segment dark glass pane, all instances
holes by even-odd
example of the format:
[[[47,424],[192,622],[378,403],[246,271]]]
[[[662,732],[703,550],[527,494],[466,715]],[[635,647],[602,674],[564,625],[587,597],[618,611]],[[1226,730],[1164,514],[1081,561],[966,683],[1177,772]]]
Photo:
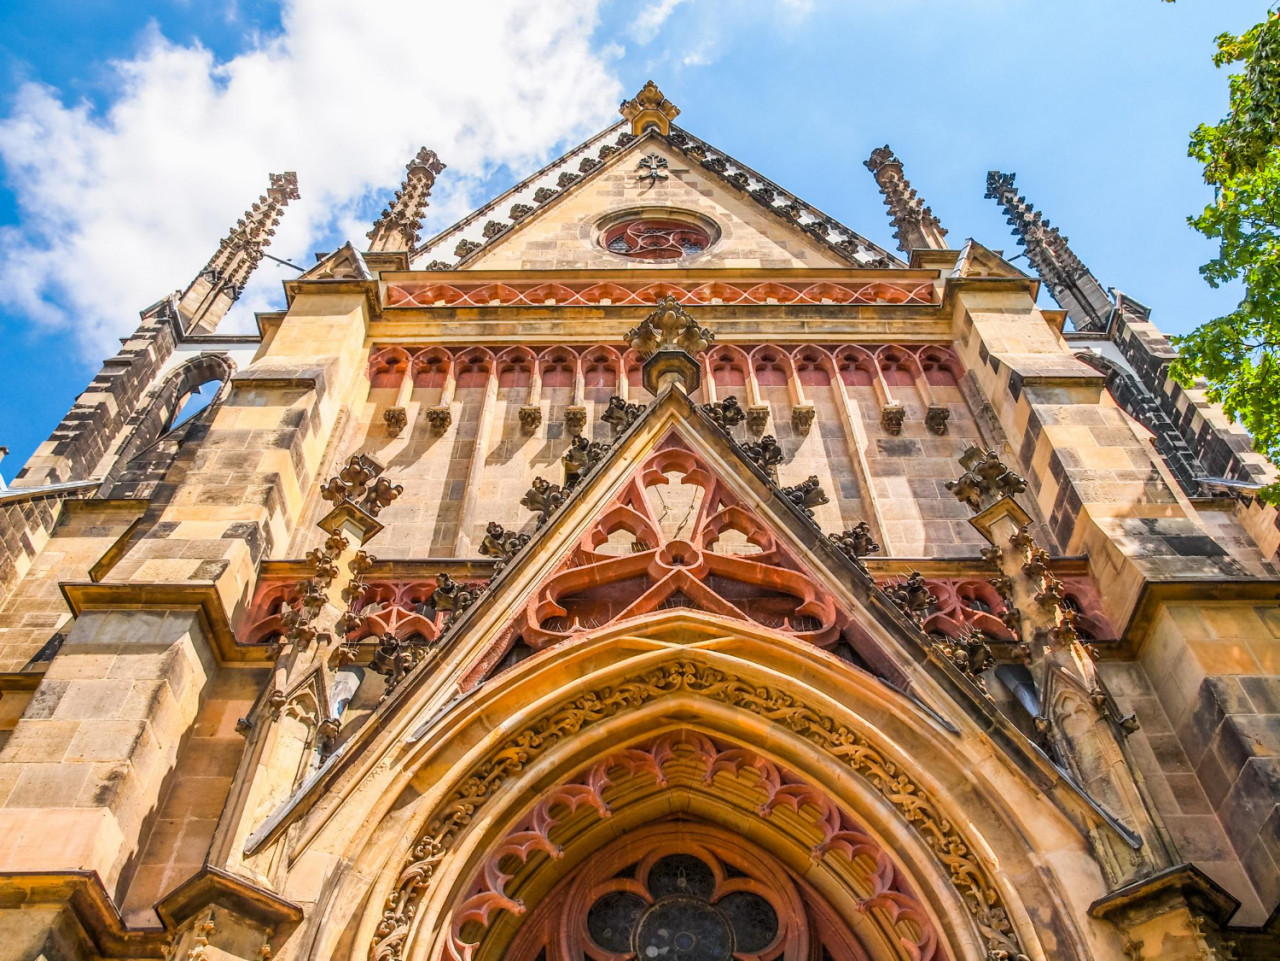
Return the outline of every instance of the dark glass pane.
[[[611,892],[598,899],[588,912],[587,925],[589,936],[599,947],[613,953],[628,953],[633,950],[632,937],[638,920],[647,905],[638,895],[625,892]]]
[[[664,857],[654,864],[648,875],[648,887],[655,901],[671,895],[681,895],[697,897],[709,900],[714,890],[714,876],[710,868],[698,858],[688,855],[677,854]]]
[[[716,906],[728,920],[735,937],[736,950],[740,952],[758,952],[770,945],[778,933],[778,918],[772,906],[762,897],[751,892],[740,891],[730,893],[720,900]]]
[[[669,898],[653,906],[642,919],[636,941],[637,954],[640,961],[730,961],[733,949],[733,938],[728,923],[723,916],[704,901],[688,897],[677,896]]]

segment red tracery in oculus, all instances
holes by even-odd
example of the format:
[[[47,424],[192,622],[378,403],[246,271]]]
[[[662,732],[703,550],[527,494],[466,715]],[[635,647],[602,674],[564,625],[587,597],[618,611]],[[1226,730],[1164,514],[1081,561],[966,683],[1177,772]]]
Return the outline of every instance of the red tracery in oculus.
[[[606,231],[602,240],[603,245],[611,252],[636,259],[647,260],[672,260],[702,252],[710,245],[710,238],[705,230],[695,225],[672,220],[636,219],[617,224]]]

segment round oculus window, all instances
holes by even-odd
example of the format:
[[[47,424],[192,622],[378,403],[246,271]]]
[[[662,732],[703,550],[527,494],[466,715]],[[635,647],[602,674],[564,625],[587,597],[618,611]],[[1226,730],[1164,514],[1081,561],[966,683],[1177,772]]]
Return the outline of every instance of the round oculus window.
[[[707,231],[698,225],[675,220],[646,217],[634,217],[613,225],[606,230],[600,240],[604,247],[615,254],[639,260],[655,261],[672,260],[701,253],[709,247],[712,241]]]

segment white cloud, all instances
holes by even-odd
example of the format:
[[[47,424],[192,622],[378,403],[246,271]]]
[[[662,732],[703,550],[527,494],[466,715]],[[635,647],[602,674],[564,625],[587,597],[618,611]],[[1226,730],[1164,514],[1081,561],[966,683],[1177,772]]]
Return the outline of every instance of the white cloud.
[[[265,189],[267,171],[297,170],[302,197],[286,214],[270,251],[279,257],[306,258],[321,240],[339,233],[360,242],[376,209],[371,194],[397,186],[408,158],[424,143],[450,165],[438,182],[428,220],[438,228],[467,208],[480,181],[500,163],[530,169],[560,140],[583,136],[609,123],[623,90],[590,40],[597,18],[596,0],[475,0],[466,4],[425,4],[418,0],[388,0],[372,10],[343,0],[287,0],[280,34],[221,64],[200,46],[176,45],[153,31],[133,59],[115,64],[121,88],[104,115],[83,104],[64,104],[54,89],[29,82],[18,90],[10,115],[0,121],[0,156],[22,212],[19,226],[0,231],[0,303],[40,324],[71,327],[88,355],[100,358],[137,324],[137,310],[191,279],[238,216]],[[279,301],[279,281],[292,273],[265,260],[233,318],[238,327],[252,324],[248,308]]]
[[[635,17],[631,25],[630,32],[633,38],[641,44],[646,44],[655,38],[663,25],[673,12],[684,0],[650,0]]]

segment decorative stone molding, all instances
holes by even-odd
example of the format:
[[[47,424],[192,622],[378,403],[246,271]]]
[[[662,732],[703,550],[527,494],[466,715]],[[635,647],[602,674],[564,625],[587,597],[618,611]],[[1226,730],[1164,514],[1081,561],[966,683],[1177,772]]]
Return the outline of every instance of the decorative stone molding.
[[[802,436],[808,435],[815,419],[816,411],[812,405],[798,405],[792,408],[791,422],[794,429]]]
[[[426,409],[426,415],[431,431],[438,435],[445,433],[452,424],[452,415],[451,408],[447,406],[438,406]]]
[[[471,769],[464,780],[445,797],[410,848],[370,945],[369,961],[404,961],[412,920],[443,859],[507,780],[523,771],[555,745],[622,712],[671,696],[684,695],[703,698],[753,713],[763,721],[782,726],[827,754],[832,761],[862,779],[892,806],[937,859],[989,949],[989,958],[1015,959],[1025,954],[999,887],[958,823],[943,815],[929,791],[908,773],[909,766],[890,758],[866,736],[842,724],[830,722],[826,709],[807,703],[788,692],[695,663],[681,663],[648,672],[562,702],[503,741]]]
[[[934,405],[927,408],[925,419],[926,428],[938,436],[947,435],[950,410],[947,406]]]
[[[900,404],[890,403],[883,406],[881,412],[881,426],[888,433],[895,436],[901,433],[906,411]]]
[[[518,414],[522,433],[527,435],[531,435],[536,432],[542,421],[542,412],[540,406],[524,405],[519,408]]]
[[[406,409],[402,407],[394,407],[385,410],[383,416],[388,435],[394,438],[399,436],[408,425],[408,417]]]
[[[766,405],[754,405],[747,408],[746,421],[749,432],[754,435],[761,435],[767,427],[770,416],[770,407]]]
[[[581,435],[586,427],[587,415],[585,407],[579,406],[570,406],[565,408],[564,419],[566,430],[571,438]]]
[[[817,476],[812,475],[802,483],[794,486],[781,488],[781,492],[787,500],[798,507],[811,519],[814,515],[813,508],[830,502],[821,487]]]
[[[670,124],[681,111],[665,97],[653,81],[649,80],[634,98],[622,102],[619,108],[621,115],[631,123],[632,133],[636,135],[641,134],[650,126],[656,127],[658,132],[664,136],[670,133]]]

